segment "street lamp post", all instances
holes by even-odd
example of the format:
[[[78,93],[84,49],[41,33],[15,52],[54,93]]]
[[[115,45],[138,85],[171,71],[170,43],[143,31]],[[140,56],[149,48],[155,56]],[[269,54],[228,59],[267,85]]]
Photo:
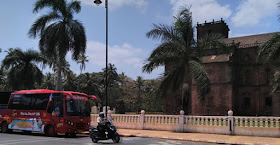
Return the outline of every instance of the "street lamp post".
[[[108,0],[105,0],[106,16],[106,67],[105,76],[106,74],[105,79],[106,77],[105,82],[106,80],[105,85],[105,96],[106,106],[105,111],[106,117],[107,119],[107,104],[108,100],[107,102],[108,88],[108,75],[107,77],[108,69]],[[98,6],[103,2],[100,0],[94,0],[94,3]]]

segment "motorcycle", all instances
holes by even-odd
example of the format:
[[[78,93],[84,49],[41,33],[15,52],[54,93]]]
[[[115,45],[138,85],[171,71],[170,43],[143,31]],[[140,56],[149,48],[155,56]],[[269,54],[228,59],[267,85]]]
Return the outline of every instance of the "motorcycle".
[[[108,119],[105,124],[106,128],[105,131],[107,131],[107,135],[106,133],[105,136],[102,136],[100,132],[98,131],[97,127],[93,126],[91,126],[89,130],[90,136],[90,137],[92,140],[92,142],[97,143],[99,139],[100,140],[105,140],[112,139],[114,143],[119,143],[120,141],[120,136],[117,132],[117,131],[116,127],[115,127],[110,119]]]

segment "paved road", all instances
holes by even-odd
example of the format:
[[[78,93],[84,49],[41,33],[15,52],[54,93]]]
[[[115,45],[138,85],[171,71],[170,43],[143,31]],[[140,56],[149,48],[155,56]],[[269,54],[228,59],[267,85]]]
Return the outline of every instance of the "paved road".
[[[62,135],[58,135],[57,137],[47,137],[42,134],[36,133],[29,134],[27,135],[20,132],[13,132],[15,133],[10,133],[8,134],[4,133],[0,133],[0,145],[78,145],[94,145],[94,144],[88,136],[82,135],[78,135],[77,137],[73,138],[66,138]],[[180,141],[151,138],[130,137],[123,137],[120,144],[118,145],[187,145],[204,145],[200,143],[199,143]],[[114,144],[112,140],[108,140],[106,141],[99,141],[98,144]]]

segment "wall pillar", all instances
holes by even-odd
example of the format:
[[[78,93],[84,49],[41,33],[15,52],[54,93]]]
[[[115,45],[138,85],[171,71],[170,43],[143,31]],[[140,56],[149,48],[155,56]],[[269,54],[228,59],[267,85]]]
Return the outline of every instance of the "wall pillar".
[[[143,110],[141,110],[141,113],[139,118],[140,120],[139,119],[140,125],[140,129],[143,130],[146,128],[144,127],[145,121],[145,111]]]
[[[99,114],[98,107],[96,106],[92,106],[91,109],[91,113],[94,114]]]
[[[112,111],[110,110],[106,113],[108,113],[107,116],[108,119],[112,120],[113,119],[112,116]]]
[[[177,131],[181,132],[184,132],[185,116],[184,113],[186,113],[182,110],[180,111],[179,120],[179,130]]]
[[[230,134],[230,135],[234,135],[234,121],[233,112],[234,111],[230,110],[228,112],[228,125],[229,129],[228,127]]]
[[[106,110],[106,106],[103,106],[103,111],[105,114]],[[107,114],[110,109],[109,105],[108,107],[107,105]]]

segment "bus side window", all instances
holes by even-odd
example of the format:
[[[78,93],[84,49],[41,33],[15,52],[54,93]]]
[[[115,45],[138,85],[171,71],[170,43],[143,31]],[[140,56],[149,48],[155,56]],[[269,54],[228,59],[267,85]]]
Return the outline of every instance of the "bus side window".
[[[17,94],[13,95],[12,94],[11,98],[8,108],[9,109],[22,109],[20,102],[21,100],[21,96],[23,95]]]
[[[48,113],[52,113],[54,110],[54,106],[53,101],[50,101],[49,106],[47,111]]]

